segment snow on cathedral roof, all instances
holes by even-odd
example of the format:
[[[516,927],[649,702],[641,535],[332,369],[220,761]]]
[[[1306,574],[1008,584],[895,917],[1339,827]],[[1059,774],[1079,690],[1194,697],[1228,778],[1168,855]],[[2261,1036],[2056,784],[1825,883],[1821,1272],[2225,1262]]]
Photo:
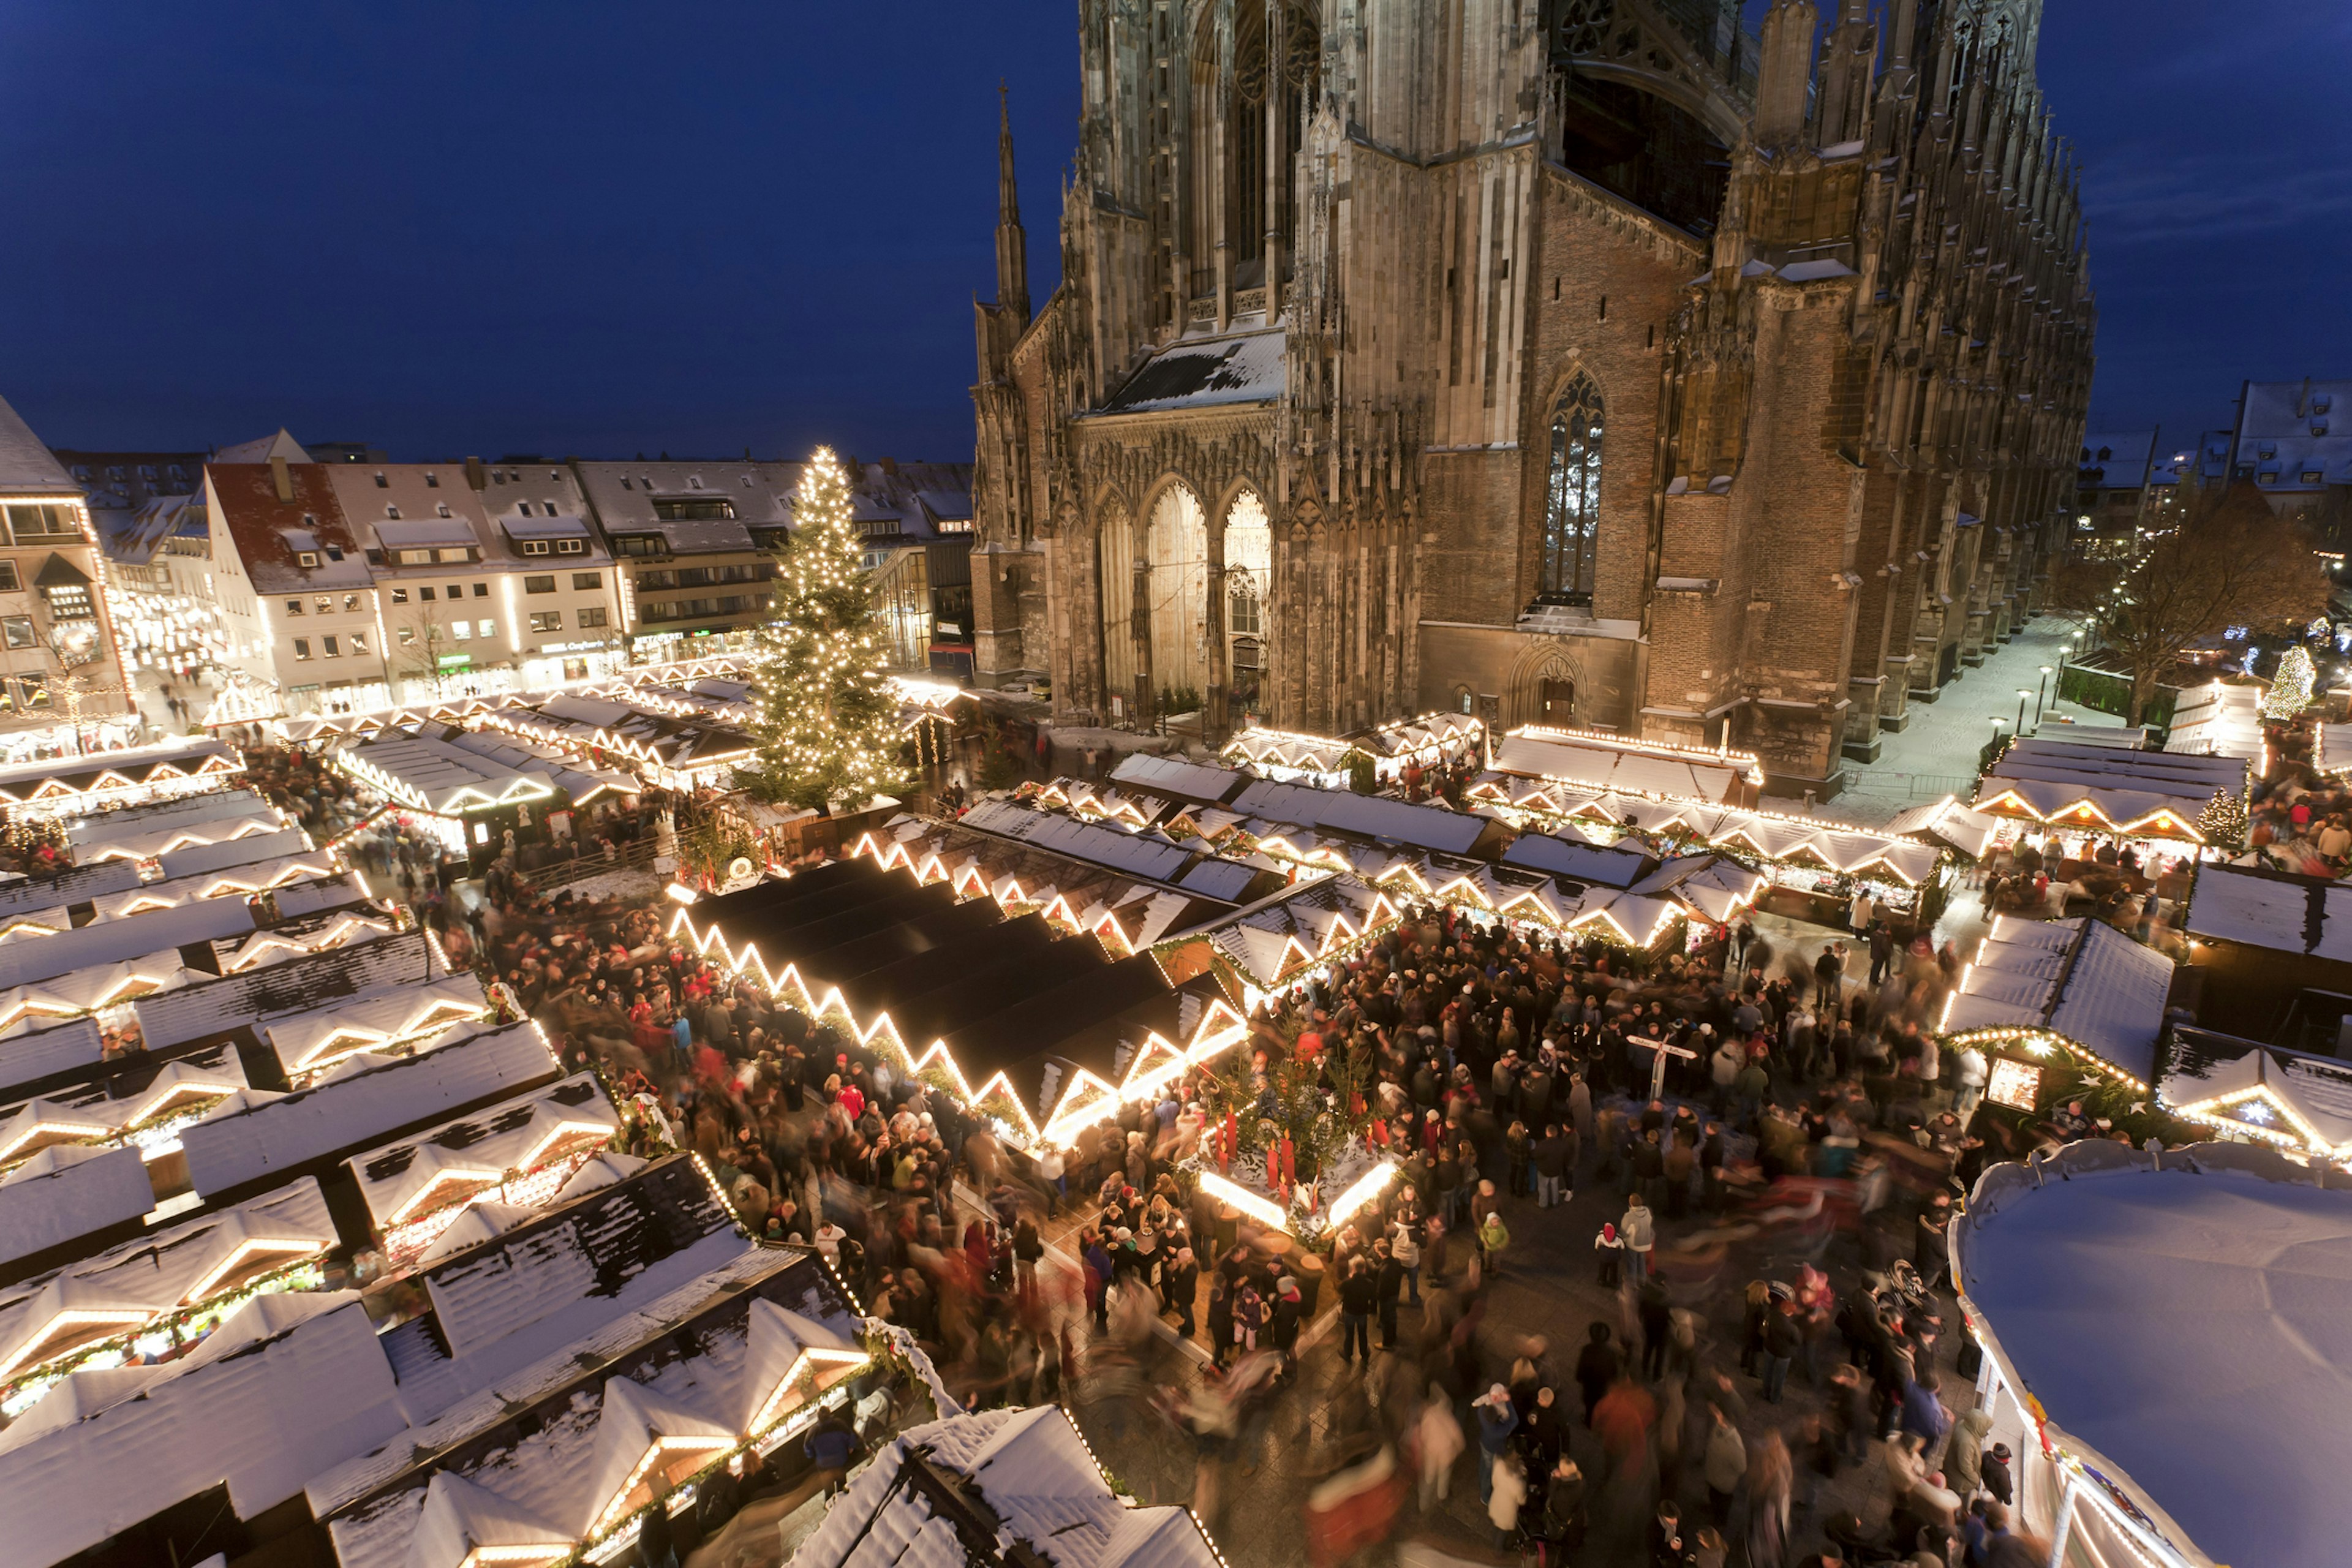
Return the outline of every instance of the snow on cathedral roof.
[[[1179,342],[1150,358],[1097,413],[1105,415],[1141,413],[1278,400],[1285,389],[1284,332],[1263,331],[1225,337]]]

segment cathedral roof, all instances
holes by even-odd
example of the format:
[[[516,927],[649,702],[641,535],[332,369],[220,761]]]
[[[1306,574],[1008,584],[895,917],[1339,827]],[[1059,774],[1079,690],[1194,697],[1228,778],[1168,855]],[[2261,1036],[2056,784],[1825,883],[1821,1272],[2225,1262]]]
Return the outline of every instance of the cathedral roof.
[[[1276,401],[1285,391],[1285,333],[1276,331],[1179,342],[1153,355],[1097,412],[1103,414],[1124,414]]]

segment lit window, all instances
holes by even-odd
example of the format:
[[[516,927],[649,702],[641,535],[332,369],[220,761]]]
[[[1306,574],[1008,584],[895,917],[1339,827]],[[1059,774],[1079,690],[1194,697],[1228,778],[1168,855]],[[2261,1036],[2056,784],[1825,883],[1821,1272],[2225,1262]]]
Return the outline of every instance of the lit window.
[[[356,613],[361,607],[361,598],[357,593],[345,594],[343,607],[347,613]]]
[[[356,631],[349,634],[352,653],[356,656],[365,656],[370,650],[367,644],[365,633]]]
[[[478,624],[478,636],[486,640],[496,637],[496,625],[494,619],[481,619]]]
[[[322,615],[331,614],[334,608],[334,602],[331,596],[322,595],[316,597],[314,603],[316,612]]]
[[[5,633],[5,647],[12,649],[31,648],[37,645],[33,620],[29,616],[13,616],[0,618],[0,633]]]
[[[522,543],[521,552],[525,556],[543,556],[551,553],[551,546],[547,541],[527,541]]]
[[[306,569],[317,568],[319,563],[319,557],[316,552],[299,552],[298,556],[298,564]]]
[[[406,604],[409,600],[409,591],[404,587],[395,587],[391,590],[391,599],[394,604]]]
[[[408,626],[402,626],[395,629],[399,645],[405,646],[414,643],[415,635],[415,628]]]
[[[17,567],[14,562],[0,561],[0,592],[22,592],[22,587]]]
[[[562,611],[532,612],[529,617],[530,630],[535,633],[557,632],[562,628]]]
[[[450,623],[451,635],[457,640],[469,640],[472,634],[470,621],[457,620]]]

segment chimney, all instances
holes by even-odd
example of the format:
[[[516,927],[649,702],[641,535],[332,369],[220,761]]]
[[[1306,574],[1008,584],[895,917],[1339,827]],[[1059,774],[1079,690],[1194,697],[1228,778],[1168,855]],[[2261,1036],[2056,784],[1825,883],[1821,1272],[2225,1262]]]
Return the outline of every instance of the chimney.
[[[282,454],[274,454],[268,458],[277,499],[281,502],[292,502],[293,489],[288,460]]]
[[[486,485],[486,474],[482,459],[477,456],[469,456],[464,459],[464,468],[468,487],[478,492],[484,489]]]

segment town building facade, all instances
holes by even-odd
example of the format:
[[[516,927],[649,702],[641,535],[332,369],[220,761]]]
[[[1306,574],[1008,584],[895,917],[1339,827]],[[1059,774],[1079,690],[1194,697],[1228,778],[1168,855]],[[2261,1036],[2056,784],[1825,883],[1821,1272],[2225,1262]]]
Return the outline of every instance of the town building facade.
[[[997,300],[978,308],[973,577],[977,676],[984,683],[1044,676],[1064,719],[1136,723],[1192,705],[1212,737],[1255,713],[1283,726],[1338,733],[1435,707],[1757,752],[1776,791],[1823,793],[2025,616],[2073,513],[2094,329],[2074,174],[2033,80],[2038,0],[1923,0],[1889,8],[1777,0],[1754,36],[1721,1],[1190,0],[1139,11],[1090,0],[1081,5],[1082,127],[1060,224],[1061,285],[1033,314],[1008,131],[1002,131]]]
[[[0,760],[14,762],[131,744],[142,722],[131,700],[127,666],[105,591],[106,570],[83,489],[5,401],[0,401]]]

